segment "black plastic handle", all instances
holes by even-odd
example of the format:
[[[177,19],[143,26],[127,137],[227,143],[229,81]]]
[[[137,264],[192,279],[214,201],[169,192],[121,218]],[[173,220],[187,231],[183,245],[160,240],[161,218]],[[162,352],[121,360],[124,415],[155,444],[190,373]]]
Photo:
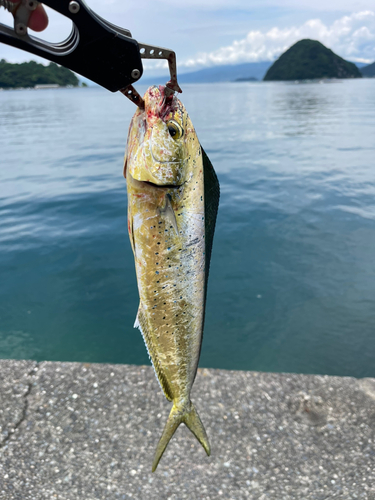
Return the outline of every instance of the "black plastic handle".
[[[138,80],[142,76],[143,70],[138,42],[132,38],[129,31],[115,26],[104,20],[90,9],[83,0],[43,0],[43,3],[70,19],[73,23],[73,30],[67,39],[60,43],[49,43],[28,34],[22,35],[17,35],[14,30],[0,23],[0,41],[7,44],[37,55],[64,66],[113,92],[123,89]]]

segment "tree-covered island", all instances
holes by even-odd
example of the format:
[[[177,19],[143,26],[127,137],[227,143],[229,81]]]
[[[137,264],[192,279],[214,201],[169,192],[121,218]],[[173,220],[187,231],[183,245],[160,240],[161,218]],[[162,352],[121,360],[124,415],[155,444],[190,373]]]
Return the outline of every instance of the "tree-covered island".
[[[303,80],[329,78],[361,78],[362,75],[355,64],[345,60],[316,40],[304,39],[297,42],[279,57],[268,70],[264,78],[265,81],[274,81]]]
[[[47,67],[34,61],[17,64],[8,63],[4,59],[0,59],[0,87],[5,89],[25,87],[34,87],[37,85],[45,85],[52,84],[62,86],[79,86],[79,81],[75,74],[68,69],[51,62]]]

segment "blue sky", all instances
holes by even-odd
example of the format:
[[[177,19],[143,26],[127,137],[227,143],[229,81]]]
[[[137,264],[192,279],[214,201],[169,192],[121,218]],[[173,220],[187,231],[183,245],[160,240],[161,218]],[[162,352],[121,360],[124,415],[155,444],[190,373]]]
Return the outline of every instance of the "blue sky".
[[[187,2],[172,0],[140,0],[136,1],[112,0],[87,0],[87,4],[96,12],[110,21],[131,31],[134,38],[139,41],[176,50],[179,72],[186,72],[214,65],[273,60],[300,38],[317,39],[343,57],[352,61],[371,62],[375,61],[375,0],[279,0],[191,0]],[[70,33],[70,25],[67,20],[50,12],[50,26],[43,35],[49,41],[60,41]],[[19,62],[36,58],[26,53],[0,44],[0,57],[13,62]],[[150,76],[163,72],[163,61],[145,62],[145,73]],[[12,23],[10,15],[0,8],[0,22]]]

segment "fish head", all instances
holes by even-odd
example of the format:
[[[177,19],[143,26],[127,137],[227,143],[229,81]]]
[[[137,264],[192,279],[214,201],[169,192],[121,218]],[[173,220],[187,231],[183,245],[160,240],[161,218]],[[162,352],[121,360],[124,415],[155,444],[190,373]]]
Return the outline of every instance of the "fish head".
[[[127,151],[125,161],[124,176],[128,172],[133,178],[139,181],[146,181],[161,186],[178,186],[183,184],[187,175],[186,168],[188,160],[188,143],[194,140],[195,132],[187,112],[180,100],[175,95],[165,96],[164,87],[151,86],[146,92],[143,99],[145,104],[144,109],[138,108],[131,122],[128,136]]]

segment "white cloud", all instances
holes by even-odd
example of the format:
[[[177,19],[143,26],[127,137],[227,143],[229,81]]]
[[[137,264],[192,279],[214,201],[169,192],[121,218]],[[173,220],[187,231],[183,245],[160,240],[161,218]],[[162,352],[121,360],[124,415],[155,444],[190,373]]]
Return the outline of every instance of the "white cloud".
[[[234,41],[231,45],[223,47],[211,52],[201,53],[196,56],[179,63],[180,67],[192,68],[226,64],[235,64],[243,62],[255,62],[275,59],[288,48],[299,40],[306,38],[317,40],[330,48],[340,56],[353,61],[364,62],[371,62],[375,60],[375,11],[363,11],[339,18],[328,26],[318,19],[312,19],[299,26],[282,29],[276,27],[264,32],[256,30],[250,31],[244,39]]]
[[[368,0],[285,0],[193,0],[178,3],[174,0],[161,0],[156,4],[148,0],[137,0],[137,2],[125,2],[121,0],[86,0],[91,8],[109,21],[131,30],[135,39],[160,46],[170,47],[176,51],[179,71],[198,69],[207,66],[223,64],[267,60],[273,60],[294,43],[303,38],[310,38],[319,40],[341,56],[354,61],[372,62],[375,58],[375,12],[365,10],[364,4],[369,4]],[[35,36],[54,42],[62,41],[70,32],[71,23],[50,10],[50,27],[44,32]],[[3,57],[11,62],[19,62],[32,59],[41,59],[27,53],[0,43],[0,59]],[[144,61],[145,75],[167,73],[165,61]],[[0,7],[0,22],[12,23],[12,16]],[[255,17],[249,15],[241,17],[241,12],[253,10]],[[356,9],[356,13],[342,17],[345,12],[354,12]],[[311,19],[302,24],[300,19]],[[251,29],[245,38],[243,34]],[[335,22],[326,21],[337,18]],[[231,33],[242,33],[235,36]]]

